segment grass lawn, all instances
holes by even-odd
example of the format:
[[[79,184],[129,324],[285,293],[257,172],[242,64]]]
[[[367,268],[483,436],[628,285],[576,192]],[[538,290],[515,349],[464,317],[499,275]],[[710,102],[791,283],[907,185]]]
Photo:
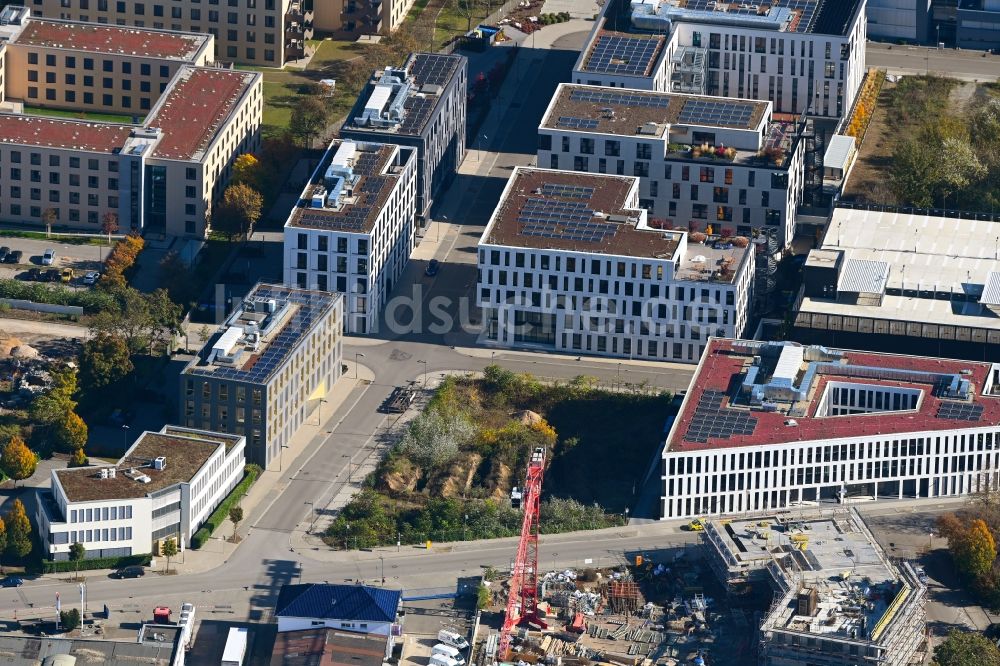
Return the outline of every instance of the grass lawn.
[[[72,110],[56,109],[40,107],[24,106],[24,113],[32,115],[41,115],[82,120],[97,121],[132,124],[134,116],[121,114],[114,114],[87,112]],[[142,122],[141,115],[138,122]]]
[[[43,232],[39,232],[8,230],[0,230],[0,237],[11,238],[21,238],[37,240],[49,240],[61,243],[81,245],[107,245],[107,236],[88,236],[56,235],[48,236]]]

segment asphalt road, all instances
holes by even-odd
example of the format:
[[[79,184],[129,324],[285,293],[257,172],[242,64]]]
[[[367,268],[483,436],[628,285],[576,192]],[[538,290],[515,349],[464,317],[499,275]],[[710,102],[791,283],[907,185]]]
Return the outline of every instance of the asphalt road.
[[[1000,56],[987,54],[981,51],[967,51],[952,49],[939,49],[931,47],[890,45],[882,43],[868,42],[866,54],[866,64],[870,67],[886,68],[891,72],[916,74],[935,73],[944,76],[968,80],[993,81],[1000,79]]]

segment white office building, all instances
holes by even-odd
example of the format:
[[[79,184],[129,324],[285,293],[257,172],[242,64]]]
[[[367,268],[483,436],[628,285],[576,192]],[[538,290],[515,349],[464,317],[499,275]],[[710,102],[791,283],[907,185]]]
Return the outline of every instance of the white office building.
[[[573,83],[713,95],[774,101],[774,112],[839,117],[848,112],[865,74],[865,0],[792,0],[773,4],[725,3],[710,0],[608,0],[574,66]]]
[[[633,176],[601,175],[543,169],[516,167],[478,244],[478,303],[483,309],[486,343],[507,347],[526,347],[631,358],[697,362],[710,336],[746,329],[754,272],[754,252],[744,239],[691,238],[687,232],[651,228],[647,213],[639,204],[639,179]]]
[[[794,237],[796,208],[802,197],[804,177],[804,140],[800,140],[799,121],[775,121],[770,102],[568,84],[560,84],[539,126],[538,165],[557,169],[636,176],[640,178],[639,205],[648,211],[650,227],[706,232],[728,236],[751,236],[756,229],[772,229],[783,247]]]
[[[408,146],[339,140],[331,144],[286,222],[284,232],[284,281],[290,286],[343,293],[345,298],[344,331],[350,333],[370,333],[377,329],[379,316],[387,298],[406,266],[414,246],[417,169],[416,149]]]
[[[771,510],[803,505],[965,495],[997,489],[1000,476],[1000,364],[839,350],[790,342],[776,343],[714,339],[702,357],[664,447],[662,519]]]
[[[58,561],[68,560],[70,545],[79,542],[85,547],[87,558],[128,556],[153,552],[154,544],[169,538],[175,539],[180,549],[184,549],[194,533],[244,476],[246,439],[241,436],[166,426],[159,432],[144,432],[116,464],[51,470],[51,489],[41,493],[36,519],[46,558]]]

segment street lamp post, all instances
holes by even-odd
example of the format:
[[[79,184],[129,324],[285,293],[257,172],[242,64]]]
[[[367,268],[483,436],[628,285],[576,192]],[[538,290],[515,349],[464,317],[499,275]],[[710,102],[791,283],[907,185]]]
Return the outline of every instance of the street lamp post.
[[[427,360],[418,360],[417,363],[419,364],[423,364],[422,382],[422,386],[426,388],[427,372]]]
[[[482,134],[478,142],[477,155],[477,161],[481,161],[482,149],[482,145],[484,140],[488,140],[488,136],[486,134]]]
[[[440,224],[435,225],[435,242],[439,242],[440,238],[440,234],[439,230],[440,228]],[[448,224],[448,217],[445,215],[441,215],[441,222]]]
[[[359,366],[359,359],[365,357],[365,353],[355,352],[355,379],[359,379],[359,372],[358,374]]]
[[[621,368],[622,364],[620,361],[617,365],[617,387],[620,391],[621,385]]]
[[[129,445],[128,436],[129,425],[123,423],[122,427],[124,444],[127,451]]]
[[[468,513],[464,514],[463,527],[463,541],[467,540],[466,539],[467,533],[467,527]]]
[[[630,510],[629,507],[625,507],[624,512],[625,520],[625,524],[628,525],[629,517]]]
[[[287,445],[281,445],[279,452],[279,472],[283,471],[283,450],[290,447]]]
[[[379,558],[381,567],[381,584],[384,585],[386,581],[384,573],[384,556],[380,555],[379,554]]]

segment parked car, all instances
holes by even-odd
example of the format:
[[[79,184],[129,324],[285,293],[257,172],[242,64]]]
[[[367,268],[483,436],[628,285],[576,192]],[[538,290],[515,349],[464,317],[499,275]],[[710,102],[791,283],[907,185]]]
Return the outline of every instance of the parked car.
[[[87,271],[83,277],[82,282],[86,285],[95,285],[100,276],[100,273],[96,271]]]
[[[30,268],[26,273],[26,279],[32,281],[38,281],[42,280],[43,275],[41,269],[37,268]]]
[[[24,581],[20,577],[14,576],[8,576],[1,581],[0,582],[0,587],[8,588],[13,587],[19,587],[23,585]]]
[[[64,283],[70,283],[75,276],[74,271],[72,268],[67,267],[61,270],[60,276],[60,280]]]
[[[144,567],[136,565],[120,568],[113,575],[113,577],[121,579],[142,577],[145,573]]]
[[[428,276],[434,276],[438,273],[439,269],[439,261],[435,259],[431,259],[428,264],[425,270],[425,274]]]
[[[5,256],[3,260],[6,263],[17,264],[21,262],[23,256],[23,252],[20,250],[15,250]]]
[[[52,268],[54,269],[48,269],[44,271],[42,281],[58,282],[60,279],[60,270]]]
[[[11,251],[9,247],[5,246],[0,246],[0,262],[5,261],[7,256]]]
[[[46,249],[43,254],[41,261],[42,265],[51,265],[55,263],[56,258],[56,254],[54,249]]]

